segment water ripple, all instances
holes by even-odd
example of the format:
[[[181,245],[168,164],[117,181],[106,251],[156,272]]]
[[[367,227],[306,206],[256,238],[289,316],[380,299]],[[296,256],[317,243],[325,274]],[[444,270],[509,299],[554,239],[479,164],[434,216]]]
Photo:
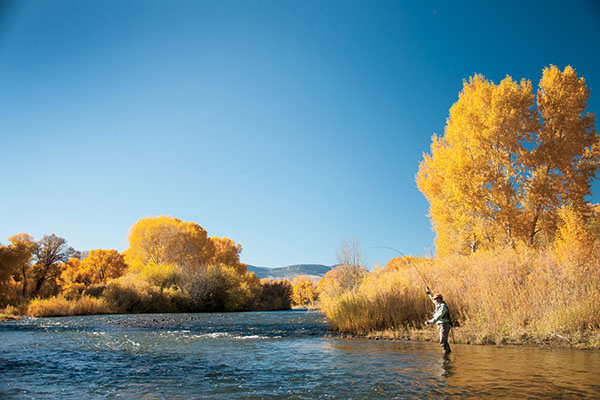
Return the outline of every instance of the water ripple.
[[[228,398],[251,399],[292,399],[449,398],[497,398],[600,397],[600,357],[597,352],[456,345],[450,357],[444,358],[436,344],[421,343],[340,339],[329,335],[324,317],[318,313],[294,312],[266,313],[117,315],[22,320],[0,323],[0,398],[58,398],[67,399],[96,398],[125,399],[217,399]]]

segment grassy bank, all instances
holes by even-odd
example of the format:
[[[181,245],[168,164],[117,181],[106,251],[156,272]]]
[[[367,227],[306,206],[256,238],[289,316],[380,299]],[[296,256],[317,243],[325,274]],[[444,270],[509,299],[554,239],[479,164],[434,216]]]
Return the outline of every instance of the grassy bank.
[[[423,322],[431,316],[433,306],[424,292],[424,284],[416,268],[425,276],[429,285],[434,291],[442,292],[455,320],[460,323],[460,328],[454,329],[454,339],[459,343],[494,344],[549,344],[585,348],[600,348],[600,268],[596,256],[581,258],[574,254],[569,259],[560,259],[548,251],[500,249],[467,256],[447,257],[441,260],[414,259],[409,262],[405,259],[395,259],[385,267],[366,274],[356,285],[334,296],[327,296],[326,290],[321,298],[322,309],[334,331],[355,335],[378,337],[401,337],[419,340],[436,340],[435,327],[425,329]]]
[[[600,348],[600,332],[584,332],[569,337],[556,334],[551,334],[541,337],[537,337],[530,335],[524,335],[518,338],[512,337],[504,337],[500,339],[484,335],[477,331],[470,328],[461,328],[453,329],[450,336],[450,344],[456,344],[493,345],[501,346],[506,345],[531,345],[545,347],[572,348],[581,349],[596,349]],[[376,340],[404,340],[426,342],[437,342],[439,338],[437,330],[434,326],[429,329],[390,329],[382,331],[372,331],[365,334],[355,336]]]
[[[89,296],[82,296],[79,298],[70,300],[62,296],[58,296],[46,299],[34,299],[29,303],[27,314],[33,317],[47,317],[64,316],[83,315],[106,314],[115,312],[115,308],[108,303],[102,298],[97,298]]]

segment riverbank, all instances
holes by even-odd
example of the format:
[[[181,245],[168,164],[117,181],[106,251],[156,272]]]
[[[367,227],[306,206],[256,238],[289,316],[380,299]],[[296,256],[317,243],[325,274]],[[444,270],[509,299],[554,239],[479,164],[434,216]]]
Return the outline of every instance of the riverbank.
[[[434,326],[423,330],[423,322],[432,317],[433,305],[425,293],[425,281],[435,292],[441,292],[451,312],[452,319],[461,325],[454,330],[454,339],[457,343],[502,345],[513,344],[577,348],[600,349],[600,258],[594,253],[591,257],[562,260],[548,250],[517,250],[508,248],[483,251],[467,256],[454,256],[441,259],[394,259],[384,268],[377,268],[371,272],[352,271],[325,282],[321,296],[321,306],[334,332],[365,337],[395,338],[399,337],[414,340],[437,341],[437,333]]]
[[[596,334],[580,335],[573,337],[568,337],[556,334],[551,334],[545,337],[536,337],[531,334],[524,334],[519,338],[511,338],[507,337],[495,338],[484,335],[478,335],[476,331],[458,328],[452,330],[450,336],[450,344],[461,344],[503,346],[520,346],[550,348],[562,348],[586,350],[596,350],[600,349],[600,333]],[[439,335],[436,328],[431,329],[406,330],[395,330],[391,329],[382,331],[375,331],[359,335],[343,333],[337,334],[341,337],[346,338],[362,338],[372,340],[398,340],[422,342],[432,342],[437,343],[439,339]]]
[[[553,333],[542,335],[537,335],[532,332],[524,333],[517,337],[501,336],[495,337],[472,328],[460,328],[451,329],[450,338],[450,344],[463,344],[497,346],[518,346],[579,349],[584,350],[600,350],[600,331],[586,332],[578,332],[572,335],[564,335]],[[397,340],[423,342],[432,342],[437,343],[439,339],[439,333],[435,327],[421,329],[389,329],[369,331],[365,333],[353,332],[332,332],[332,335],[344,338],[360,338],[372,340],[388,340],[393,341]]]

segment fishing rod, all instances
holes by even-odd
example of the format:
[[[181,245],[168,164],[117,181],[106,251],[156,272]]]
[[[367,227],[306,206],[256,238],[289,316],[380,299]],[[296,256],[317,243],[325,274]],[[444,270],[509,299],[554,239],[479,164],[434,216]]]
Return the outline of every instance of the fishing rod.
[[[374,246],[367,249],[367,250],[375,248],[383,248],[391,250],[397,253],[406,258],[409,263],[413,266],[427,287],[429,287],[423,275],[417,267],[415,263],[412,262],[410,258],[400,251],[391,247],[387,246]]]
[[[374,246],[367,249],[367,250],[375,248],[383,248],[391,250],[397,253],[406,258],[409,263],[413,266],[425,284],[428,289],[429,287],[423,275],[417,267],[415,263],[412,262],[410,258],[400,251],[394,248],[387,246]],[[452,328],[450,331],[451,332],[453,344],[455,344],[454,332]]]

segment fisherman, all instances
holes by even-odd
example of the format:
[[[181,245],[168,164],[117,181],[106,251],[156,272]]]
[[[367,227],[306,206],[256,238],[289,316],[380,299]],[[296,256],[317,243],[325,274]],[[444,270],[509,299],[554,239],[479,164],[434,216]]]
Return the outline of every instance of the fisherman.
[[[426,286],[426,292],[436,307],[432,318],[424,323],[428,325],[436,322],[440,337],[440,342],[445,354],[449,354],[451,351],[448,341],[449,333],[452,326],[448,307],[444,301],[442,296],[440,293],[433,295],[428,286]]]

